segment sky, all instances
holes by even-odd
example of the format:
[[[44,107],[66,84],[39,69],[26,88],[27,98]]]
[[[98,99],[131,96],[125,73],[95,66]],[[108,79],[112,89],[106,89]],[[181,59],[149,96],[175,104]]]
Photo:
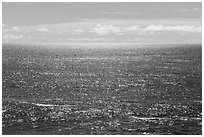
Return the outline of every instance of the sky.
[[[124,2],[120,3],[112,2],[100,3],[80,2],[76,3],[66,2],[57,2],[53,3],[49,2],[4,2],[2,5],[2,37],[3,43],[164,43],[168,44],[175,43],[202,43],[202,2],[184,2],[180,3],[166,2],[163,3],[159,2],[144,2],[146,3],[138,2]]]

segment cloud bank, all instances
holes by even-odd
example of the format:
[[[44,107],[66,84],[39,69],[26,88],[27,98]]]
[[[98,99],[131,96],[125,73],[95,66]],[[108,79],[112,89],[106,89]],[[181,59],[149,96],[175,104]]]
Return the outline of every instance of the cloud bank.
[[[97,24],[90,32],[96,33],[98,35],[106,35],[111,33],[117,35],[122,35],[121,30],[121,28],[113,26],[114,25],[105,25]]]
[[[178,31],[191,32],[195,32],[200,33],[202,32],[202,28],[201,26],[195,27],[197,26],[193,26],[191,25],[192,26],[187,25],[179,26],[171,26],[157,25],[153,25],[155,24],[147,26],[144,30],[147,31]]]
[[[161,42],[161,36],[164,41],[166,40],[171,41],[187,41],[190,37],[192,41],[195,40],[196,42],[201,41],[202,27],[199,21],[195,20],[196,21],[174,21],[171,25],[169,21],[165,20],[159,22],[155,20],[149,21],[143,20],[145,21],[137,20],[93,20],[89,21],[85,20],[84,21],[71,23],[48,24],[46,25],[22,26],[9,26],[3,27],[3,41],[9,41],[16,40],[27,41],[31,42],[35,40],[43,40],[47,42],[51,41],[62,42],[72,41],[76,40],[76,42],[81,41],[94,41],[109,42],[107,41],[116,42],[145,42],[149,43],[154,42]],[[45,37],[47,39],[41,39]]]

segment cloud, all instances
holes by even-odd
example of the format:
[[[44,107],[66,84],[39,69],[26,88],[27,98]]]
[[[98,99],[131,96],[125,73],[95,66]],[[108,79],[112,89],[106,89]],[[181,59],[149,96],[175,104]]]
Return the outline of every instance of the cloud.
[[[162,25],[150,25],[145,28],[143,29],[146,31],[161,31],[165,29],[166,28]]]
[[[186,20],[142,20],[122,20],[118,19],[118,20],[105,19],[87,20],[79,22],[69,23],[50,24],[27,26],[11,26],[3,27],[2,30],[3,35],[3,39],[9,41],[9,40],[34,42],[37,41],[41,42],[50,41],[63,42],[63,40],[67,42],[79,42],[77,41],[84,42],[89,42],[93,41],[98,42],[107,42],[105,41],[112,42],[120,42],[124,40],[128,42],[132,40],[138,42],[144,41],[145,42],[154,41],[146,38],[155,39],[162,42],[166,40],[168,43],[170,40],[175,41],[185,41],[185,39],[192,37],[192,41],[194,40],[196,42],[201,39],[202,26],[199,21],[191,20],[190,21]],[[45,36],[48,39],[44,39]],[[139,38],[145,39],[143,40]]]
[[[15,26],[14,26],[11,28],[15,31],[18,31],[19,29],[19,27]]]
[[[186,26],[166,26],[165,29],[169,31],[180,31],[193,32],[202,32],[202,27],[198,27],[185,25]]]
[[[94,27],[96,28],[94,28],[90,31],[99,35],[106,35],[111,33],[114,34],[118,35],[122,35],[122,32],[120,28],[119,27],[115,27],[112,25],[104,25],[98,24]]]
[[[2,27],[7,27],[9,25],[5,25],[7,24],[2,23]]]
[[[135,31],[140,30],[139,26],[137,25],[135,26],[126,27],[125,29],[129,31]]]
[[[42,32],[47,32],[50,31],[46,28],[38,28],[37,31]]]
[[[202,12],[202,9],[200,8],[194,8],[191,10],[196,11]]]
[[[156,25],[152,24],[154,25],[150,25],[144,28],[144,31],[177,31],[192,32],[198,32],[198,33],[202,32],[202,27],[199,27],[201,26],[196,27],[192,25],[175,26],[168,26],[160,25]]]
[[[73,30],[72,34],[82,34],[84,31],[82,29],[78,28],[78,29]]]
[[[94,38],[87,37],[83,37],[85,38],[68,38],[64,40],[71,40],[84,41],[95,41],[108,40],[113,40],[115,39],[109,38],[103,38],[105,37],[96,38],[92,37]]]
[[[109,12],[104,11],[100,13],[105,14],[112,14],[125,15],[140,15],[140,13],[136,12],[120,12],[122,11]]]
[[[2,38],[6,40],[7,39],[20,39],[24,37],[24,35],[20,34],[19,35],[9,34],[4,34]]]

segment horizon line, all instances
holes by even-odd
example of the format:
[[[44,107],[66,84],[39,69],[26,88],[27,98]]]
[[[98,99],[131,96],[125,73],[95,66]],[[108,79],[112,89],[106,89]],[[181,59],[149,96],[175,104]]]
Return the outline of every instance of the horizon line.
[[[56,42],[50,43],[23,43],[15,42],[17,43],[13,42],[2,42],[2,46],[4,44],[22,44],[26,45],[24,44],[29,45],[39,44],[41,45],[45,44],[49,45],[60,44],[62,45],[67,44],[148,44],[146,45],[154,44],[152,45],[159,44],[166,44],[164,45],[171,44],[180,44],[178,45],[183,44],[181,45],[186,44],[197,44],[202,45],[202,43],[141,43],[127,42],[128,43],[118,42],[119,43],[115,42],[102,42],[98,43],[94,42],[87,43],[89,42],[71,42],[63,43],[59,42],[58,44],[58,42],[54,43]]]

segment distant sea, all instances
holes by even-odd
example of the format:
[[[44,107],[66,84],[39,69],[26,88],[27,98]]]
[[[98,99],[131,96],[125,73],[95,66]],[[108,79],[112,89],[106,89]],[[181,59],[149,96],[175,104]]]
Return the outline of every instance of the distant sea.
[[[137,44],[131,43],[127,44],[85,44],[81,43],[79,44],[3,44],[2,49],[2,135],[68,135],[72,134],[77,135],[116,135],[141,135],[145,134],[156,135],[202,135],[202,45],[198,44]]]

